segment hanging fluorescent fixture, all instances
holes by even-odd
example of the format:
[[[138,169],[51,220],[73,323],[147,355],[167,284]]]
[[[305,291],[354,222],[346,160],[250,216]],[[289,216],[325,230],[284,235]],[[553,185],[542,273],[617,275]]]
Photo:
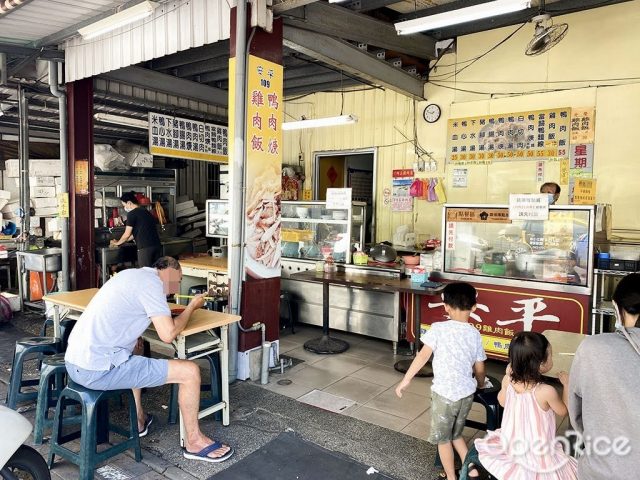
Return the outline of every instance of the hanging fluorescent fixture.
[[[397,23],[394,25],[398,34],[402,35],[422,32],[473,21],[519,11],[530,7],[530,0],[495,0],[484,3],[415,19]]]
[[[121,126],[125,125],[126,126],[143,129],[148,129],[149,124],[147,120],[138,119],[105,113],[94,113],[94,119],[99,122],[113,124]]]
[[[309,128],[313,128],[344,125],[357,123],[358,119],[355,115],[340,115],[342,116],[329,117],[314,119],[304,119],[300,121],[286,122],[282,124],[282,130],[292,130]]]
[[[80,33],[84,39],[89,40],[114,30],[150,16],[158,5],[156,2],[146,0],[142,2],[82,28],[78,29],[78,33]]]

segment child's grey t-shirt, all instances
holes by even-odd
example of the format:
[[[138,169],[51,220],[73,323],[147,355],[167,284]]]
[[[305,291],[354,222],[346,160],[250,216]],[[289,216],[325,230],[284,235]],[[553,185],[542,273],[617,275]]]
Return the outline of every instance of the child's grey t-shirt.
[[[470,324],[452,320],[433,323],[430,329],[421,337],[421,341],[433,350],[433,359],[432,363],[434,375],[431,391],[451,401],[456,401],[475,393],[478,384],[473,376],[473,366],[475,362],[486,360],[486,355],[483,348],[481,336],[477,329]]]

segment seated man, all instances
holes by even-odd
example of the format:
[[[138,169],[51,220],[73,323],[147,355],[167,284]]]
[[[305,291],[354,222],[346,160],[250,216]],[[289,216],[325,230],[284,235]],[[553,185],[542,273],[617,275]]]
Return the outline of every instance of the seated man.
[[[120,272],[102,287],[88,305],[70,336],[65,357],[67,371],[73,381],[90,389],[103,390],[132,389],[135,398],[140,436],[146,435],[153,417],[145,415],[141,403],[141,388],[158,386],[169,383],[179,383],[179,406],[186,432],[184,458],[220,462],[230,458],[234,450],[228,446],[212,440],[201,432],[198,421],[200,394],[200,370],[196,363],[186,360],[153,359],[132,354],[138,339],[152,322],[161,340],[170,344],[184,328],[193,312],[204,305],[203,295],[197,295],[177,318],[172,318],[166,299],[167,295],[178,292],[182,274],[179,262],[171,257],[162,257],[150,268],[131,269]]]

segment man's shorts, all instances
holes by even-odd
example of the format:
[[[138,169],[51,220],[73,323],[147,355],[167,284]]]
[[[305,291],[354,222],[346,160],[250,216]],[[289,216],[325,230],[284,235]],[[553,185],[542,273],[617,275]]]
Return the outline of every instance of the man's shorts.
[[[463,432],[465,422],[470,411],[473,401],[473,394],[469,396],[456,401],[452,401],[432,391],[431,418],[431,429],[428,442],[434,444],[448,443],[461,437]]]
[[[102,391],[123,389],[156,387],[166,384],[168,373],[168,359],[154,359],[132,354],[128,360],[116,367],[112,367],[110,370],[98,371],[84,369],[67,362],[66,366],[68,374],[74,382],[93,390],[102,390]]]

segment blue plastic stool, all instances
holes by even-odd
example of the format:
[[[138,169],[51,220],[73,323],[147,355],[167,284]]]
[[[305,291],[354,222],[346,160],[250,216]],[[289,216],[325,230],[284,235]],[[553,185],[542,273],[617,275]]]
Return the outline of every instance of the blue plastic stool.
[[[62,343],[61,348],[61,352],[65,352],[67,347],[69,337],[71,332],[77,321],[73,319],[65,319],[60,322],[60,328]],[[47,336],[47,331],[48,327],[53,327],[53,318],[46,318],[42,325],[40,332],[40,336],[45,337]]]
[[[198,358],[205,359],[209,362],[210,370],[210,385],[201,384],[201,392],[211,392],[211,398],[201,398],[200,405],[200,410],[221,402],[221,388],[220,381],[221,377],[219,356],[217,352]],[[169,405],[168,424],[177,424],[178,415],[179,411],[178,406],[178,400],[179,384],[172,384]],[[219,421],[222,419],[220,410],[213,415],[215,420]]]
[[[56,455],[61,457],[79,466],[79,479],[84,480],[93,480],[95,467],[110,458],[129,449],[134,449],[136,462],[141,462],[141,452],[136,410],[133,394],[130,389],[123,390],[101,391],[92,390],[81,386],[70,380],[68,385],[61,393],[57,403],[56,408],[48,458],[49,469],[52,469]],[[108,405],[110,399],[120,399],[123,395],[128,398],[129,418],[129,431],[110,423]],[[82,414],[79,418],[80,430],[63,436],[64,407],[74,404],[80,404],[82,408]],[[127,438],[125,440],[97,453],[97,445],[108,441],[108,434],[109,430]],[[80,437],[80,452],[75,452],[64,446],[64,444]],[[99,431],[100,427],[105,427],[104,431]]]
[[[468,419],[465,422],[465,426],[485,431],[490,430],[495,430],[500,427],[503,410],[498,400],[498,394],[501,388],[501,382],[493,376],[485,376],[489,379],[493,386],[489,388],[475,391],[473,402],[482,404],[486,411],[486,423],[476,421]],[[434,465],[438,468],[442,468],[442,463],[437,450]]]
[[[35,400],[38,396],[38,392],[23,392],[21,388],[29,386],[35,386],[39,384],[40,379],[31,379],[23,380],[22,376],[24,367],[24,362],[35,357],[40,358],[45,355],[52,355],[58,353],[61,345],[59,340],[51,337],[26,337],[16,342],[12,367],[8,389],[5,403],[9,408],[16,409],[18,403],[22,402]]]
[[[33,443],[40,446],[43,442],[44,429],[53,427],[53,415],[49,418],[49,410],[56,407],[59,396],[66,384],[66,375],[67,375],[64,358],[64,353],[44,357],[42,362],[38,392],[35,423],[33,433]]]

